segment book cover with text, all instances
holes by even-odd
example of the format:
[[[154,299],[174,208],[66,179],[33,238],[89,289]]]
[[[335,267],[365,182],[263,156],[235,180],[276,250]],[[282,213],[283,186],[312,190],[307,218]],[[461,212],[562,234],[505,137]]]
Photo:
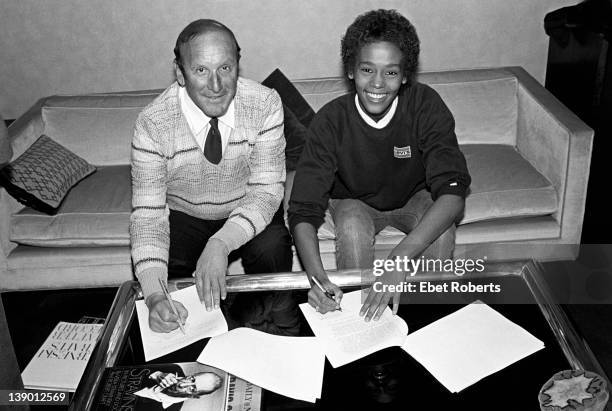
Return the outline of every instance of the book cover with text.
[[[25,389],[53,390],[74,392],[76,389],[102,329],[103,324],[89,323],[79,323],[59,322],[21,374]]]
[[[222,411],[226,409],[226,403],[229,397],[235,402],[236,382],[230,383],[233,377],[221,370],[195,362],[175,363],[111,367],[106,369],[101,384],[94,401],[94,410],[101,411],[185,410]],[[248,399],[253,400],[252,393]]]

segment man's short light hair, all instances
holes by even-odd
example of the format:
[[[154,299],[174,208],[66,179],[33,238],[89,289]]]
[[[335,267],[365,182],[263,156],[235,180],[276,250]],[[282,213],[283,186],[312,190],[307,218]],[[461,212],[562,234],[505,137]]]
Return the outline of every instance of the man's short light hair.
[[[193,39],[203,34],[216,31],[225,32],[230,35],[234,42],[236,51],[236,61],[239,61],[240,57],[240,47],[233,32],[226,26],[216,20],[208,19],[199,19],[188,24],[181,32],[178,37],[174,48],[175,62],[183,73],[184,73],[183,63],[181,53],[181,47]]]

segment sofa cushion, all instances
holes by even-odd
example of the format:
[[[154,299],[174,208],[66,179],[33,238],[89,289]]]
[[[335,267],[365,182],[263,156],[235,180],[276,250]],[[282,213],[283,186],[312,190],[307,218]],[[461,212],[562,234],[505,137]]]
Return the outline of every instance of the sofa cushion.
[[[518,110],[518,82],[514,74],[506,70],[468,70],[455,72],[452,76],[448,73],[421,73],[418,80],[429,85],[438,92],[454,116],[456,124],[455,131],[460,144],[497,144],[516,145]]]
[[[503,218],[509,218],[548,215],[557,211],[558,205],[557,195],[555,187],[525,159],[521,155],[514,147],[505,145],[483,144],[461,145],[461,149],[465,156],[472,181],[466,201],[465,212],[461,224]]]
[[[131,175],[129,166],[99,167],[97,172],[84,180],[71,191],[57,213],[52,216],[41,213],[30,208],[26,208],[12,216],[10,239],[21,244],[50,247],[73,246],[129,246],[129,220],[131,209]]]
[[[469,193],[466,199],[465,212],[460,224],[466,224],[480,221],[549,215],[557,211],[557,197],[555,187],[511,146],[503,145],[493,145],[476,144],[460,146],[465,156],[472,181]],[[325,216],[324,221],[318,231],[319,240],[330,240],[335,238],[335,230],[333,221],[328,209]],[[377,235],[377,246],[382,239],[389,238],[395,240],[404,234],[395,228],[387,227]]]
[[[334,77],[332,78],[319,78],[296,80],[293,83],[295,87],[315,112],[319,110],[327,103],[338,97],[348,93],[352,90],[352,85],[345,77]]]
[[[46,99],[41,110],[45,133],[75,153],[85,158],[94,165],[110,165],[129,164],[130,160],[131,146],[135,120],[144,107],[159,94],[159,90],[150,91],[87,95],[81,96],[54,96]]]
[[[457,138],[460,144],[497,144],[516,145],[518,110],[518,81],[514,73],[505,69],[470,70],[446,72],[418,73],[417,80],[432,87],[442,98],[455,118]],[[343,77],[294,80],[294,85],[308,103],[316,111],[333,99],[352,91],[354,85]]]
[[[0,171],[0,182],[13,197],[25,205],[45,213],[54,214],[57,210],[68,192],[82,179],[95,172],[96,168],[83,159],[45,135],[42,135],[18,158]]]

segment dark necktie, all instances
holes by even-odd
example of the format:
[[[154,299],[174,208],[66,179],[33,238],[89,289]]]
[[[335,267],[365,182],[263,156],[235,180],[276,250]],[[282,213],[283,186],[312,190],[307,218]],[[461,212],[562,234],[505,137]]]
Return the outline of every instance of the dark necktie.
[[[222,149],[221,136],[218,127],[218,118],[212,118],[209,122],[210,126],[207,136],[204,149],[204,154],[208,161],[214,164],[218,164],[220,162],[222,155]]]

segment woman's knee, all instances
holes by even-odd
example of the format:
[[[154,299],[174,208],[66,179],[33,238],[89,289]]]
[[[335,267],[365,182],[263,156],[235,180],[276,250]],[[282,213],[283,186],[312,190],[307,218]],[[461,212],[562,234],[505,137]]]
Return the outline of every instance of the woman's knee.
[[[370,215],[369,215],[362,202],[358,200],[346,199],[344,200],[339,200],[335,206],[332,216],[334,223],[337,237],[345,238],[349,240],[359,241],[362,237],[372,242],[374,234],[374,224]]]
[[[371,267],[373,259],[374,237],[375,233],[374,224],[371,217],[360,201],[356,200],[341,200],[334,210],[333,216],[335,226],[336,242],[335,240],[337,266],[339,269],[350,268],[366,268]]]

